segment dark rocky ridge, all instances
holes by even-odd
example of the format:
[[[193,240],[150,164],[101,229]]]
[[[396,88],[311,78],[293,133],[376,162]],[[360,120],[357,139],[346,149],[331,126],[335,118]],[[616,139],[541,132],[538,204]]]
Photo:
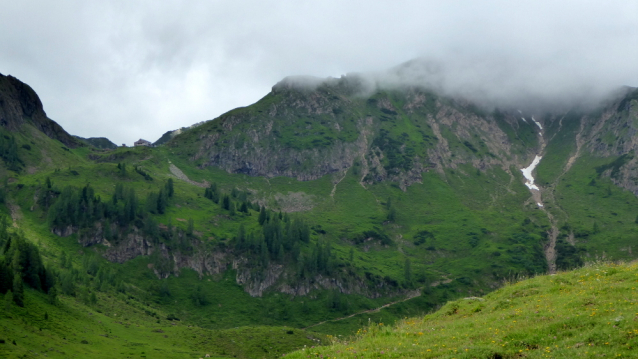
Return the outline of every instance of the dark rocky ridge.
[[[103,137],[97,137],[85,138],[78,136],[72,136],[79,140],[91,146],[95,147],[99,149],[114,149],[118,147],[118,146],[107,138]]]
[[[47,117],[40,100],[37,94],[31,87],[12,76],[5,76],[0,73],[0,125],[12,131],[19,131],[23,123],[29,123],[49,137],[60,141],[68,147],[73,148],[85,145],[76,139],[68,133],[58,124]]]

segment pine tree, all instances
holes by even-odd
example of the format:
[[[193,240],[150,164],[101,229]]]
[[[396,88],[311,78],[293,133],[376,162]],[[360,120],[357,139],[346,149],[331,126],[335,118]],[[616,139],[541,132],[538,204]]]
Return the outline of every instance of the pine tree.
[[[411,262],[409,258],[406,258],[404,266],[404,277],[407,284],[410,284],[412,281],[411,266]]]
[[[51,287],[48,292],[47,298],[49,303],[53,305],[57,304],[57,290],[55,287]]]
[[[188,236],[192,236],[194,231],[194,222],[192,218],[189,218],[188,221],[188,225],[186,233]]]
[[[228,207],[229,213],[232,216],[234,216],[236,212],[235,211],[235,206],[233,202],[231,201],[229,204],[229,209]]]
[[[239,210],[239,211],[244,213],[248,213],[248,207],[246,202],[243,202]]]
[[[5,295],[4,300],[4,307],[6,312],[9,312],[11,309],[11,304],[13,303],[14,299],[13,294],[11,290],[8,290]]]
[[[14,274],[13,285],[13,299],[16,305],[23,307],[24,305],[24,285],[20,273],[16,273]]]
[[[167,206],[167,201],[168,201],[166,192],[162,189],[160,189],[160,191],[158,195],[157,206],[157,212],[160,214],[164,214]]]
[[[260,210],[260,213],[258,218],[258,222],[261,226],[262,225],[265,223],[266,219],[266,210],[264,206],[262,206]]]
[[[166,188],[168,198],[172,198],[174,194],[174,183],[172,178],[167,179]]]
[[[389,212],[387,216],[387,220],[391,222],[394,222],[396,219],[396,211],[394,207],[390,207]]]
[[[236,241],[235,246],[238,251],[242,251],[247,248],[246,247],[246,236],[245,227],[243,223],[242,223],[239,228],[236,238]]]
[[[62,252],[60,259],[60,266],[63,268],[68,268],[67,263],[67,257],[66,252]]]

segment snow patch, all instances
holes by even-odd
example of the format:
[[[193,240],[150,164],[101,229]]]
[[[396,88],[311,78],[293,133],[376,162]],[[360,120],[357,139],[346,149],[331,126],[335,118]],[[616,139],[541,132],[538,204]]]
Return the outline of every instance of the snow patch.
[[[537,203],[538,207],[542,207],[540,208],[544,207],[543,204],[539,203]]]
[[[543,129],[541,124],[535,120],[533,116],[532,115],[532,120],[541,130]]]
[[[522,117],[521,118],[522,120],[527,123],[526,119]]]
[[[532,176],[532,172],[533,172],[535,168],[539,163],[542,158],[541,156],[536,155],[532,163],[526,168],[521,169],[523,176],[528,180],[524,183],[530,190],[535,189],[535,190],[539,190],[539,189],[534,183],[534,177]]]

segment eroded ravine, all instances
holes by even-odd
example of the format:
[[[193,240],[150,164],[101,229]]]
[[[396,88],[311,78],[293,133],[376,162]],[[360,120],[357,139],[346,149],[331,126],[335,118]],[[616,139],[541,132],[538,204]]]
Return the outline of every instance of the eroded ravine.
[[[556,220],[546,208],[543,202],[542,192],[542,188],[535,184],[535,180],[533,174],[534,171],[543,158],[546,142],[543,135],[544,130],[541,124],[532,115],[531,121],[539,127],[539,149],[532,162],[529,166],[521,169],[521,171],[526,180],[525,184],[530,191],[532,198],[538,207],[546,213],[551,227],[548,233],[548,241],[544,247],[544,252],[547,263],[549,273],[552,274],[556,272],[556,253],[555,248],[558,235],[558,226]],[[523,121],[527,122],[526,118],[520,117]]]

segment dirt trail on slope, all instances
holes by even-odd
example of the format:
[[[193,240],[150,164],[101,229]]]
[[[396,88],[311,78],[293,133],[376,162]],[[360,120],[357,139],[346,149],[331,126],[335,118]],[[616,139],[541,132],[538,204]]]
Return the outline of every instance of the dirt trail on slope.
[[[417,297],[421,295],[421,287],[409,293],[407,297],[401,300],[396,301],[389,303],[377,308],[363,311],[359,312],[343,317],[328,320],[317,323],[307,327],[303,328],[304,330],[330,322],[334,322],[343,320],[351,318],[355,316],[367,313],[372,313],[377,312],[384,308],[386,308],[395,304],[401,303]]]
[[[332,190],[330,194],[330,196],[333,200],[335,195],[338,184],[346,177],[348,169],[347,171],[347,169],[343,171],[343,175],[339,180],[335,182]]]
[[[561,172],[553,182],[547,189],[548,201],[552,202],[554,208],[560,211],[568,219],[568,214],[559,206],[556,200],[555,192],[560,180],[571,168],[574,163],[580,156],[584,142],[582,134],[585,126],[584,121],[581,119],[579,131],[576,136],[576,150],[573,155],[570,156],[566,164]],[[559,234],[558,226],[558,222],[550,212],[544,209],[550,222],[551,228],[548,233],[549,241],[544,248],[545,255],[548,265],[548,270],[550,274],[555,274],[557,269],[556,262],[556,258],[557,254],[555,249],[557,238]],[[562,127],[562,118],[560,124]]]
[[[550,212],[546,210],[546,213],[550,222],[551,228],[548,233],[549,237],[549,241],[544,247],[544,251],[546,259],[548,266],[548,270],[549,274],[555,274],[557,269],[556,262],[556,252],[555,250],[557,237],[559,233],[557,224]]]

